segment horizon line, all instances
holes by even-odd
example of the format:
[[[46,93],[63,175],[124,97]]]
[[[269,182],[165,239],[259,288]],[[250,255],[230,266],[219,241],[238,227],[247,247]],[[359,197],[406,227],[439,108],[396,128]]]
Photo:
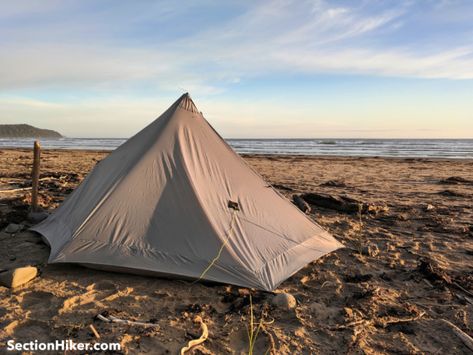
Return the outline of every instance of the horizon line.
[[[335,140],[473,140],[473,137],[469,138],[455,138],[451,137],[445,138],[438,137],[434,138],[417,138],[413,137],[409,138],[403,137],[395,137],[391,138],[381,137],[376,138],[360,137],[343,137],[345,138],[337,137],[221,137],[225,140],[322,140],[326,141]],[[102,140],[128,140],[134,136],[126,137],[76,137],[64,136],[60,138],[46,138],[24,137],[18,137],[12,138],[4,137],[0,137],[0,140],[30,139],[32,140],[36,139],[41,141],[42,139],[49,140],[74,139]]]

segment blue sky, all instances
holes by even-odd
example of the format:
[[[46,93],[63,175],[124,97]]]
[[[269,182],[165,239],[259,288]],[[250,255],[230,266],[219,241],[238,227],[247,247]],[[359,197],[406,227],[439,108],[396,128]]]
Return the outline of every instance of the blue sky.
[[[375,0],[349,1],[298,0],[264,1],[224,1],[210,0],[181,2],[169,1],[119,1],[26,0],[15,2],[2,2],[0,16],[0,123],[26,123],[54,129],[72,137],[128,137],[153,120],[181,94],[188,91],[211,124],[225,137],[380,137],[403,138],[473,138],[473,2],[450,0],[387,1]]]

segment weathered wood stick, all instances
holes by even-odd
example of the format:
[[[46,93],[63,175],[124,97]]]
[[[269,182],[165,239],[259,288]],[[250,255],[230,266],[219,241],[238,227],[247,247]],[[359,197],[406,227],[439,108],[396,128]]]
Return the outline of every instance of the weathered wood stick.
[[[473,299],[469,298],[468,296],[464,296],[464,299],[469,303],[472,305],[473,305]]]
[[[34,155],[33,159],[32,180],[32,193],[31,210],[34,212],[38,210],[38,192],[39,186],[40,164],[40,156],[41,148],[39,142],[40,141],[35,141],[34,144]]]
[[[0,190],[0,193],[10,193],[24,191],[30,190],[33,188],[31,187],[27,187],[23,188],[9,189],[4,190]]]
[[[115,316],[110,315],[106,317],[98,313],[97,318],[105,322],[111,323],[109,322],[115,323],[131,325],[134,325],[148,327],[160,327],[159,324],[142,322],[126,320],[114,317]]]
[[[89,326],[93,333],[96,338],[99,339],[101,338],[99,334],[95,328],[91,323]]]
[[[465,345],[467,347],[472,351],[473,351],[473,338],[472,338],[455,325],[449,321],[445,319],[441,320],[450,327],[458,338],[462,340],[462,341]]]
[[[184,355],[186,353],[192,348],[196,346],[201,344],[207,340],[209,334],[207,325],[204,322],[200,316],[196,316],[194,320],[195,323],[200,323],[201,328],[202,332],[201,336],[197,339],[196,339],[189,341],[187,345],[181,348],[180,353],[180,355]]]
[[[453,282],[453,285],[457,286],[456,287],[464,292],[469,295],[473,297],[473,293],[467,290],[460,285],[456,282]]]

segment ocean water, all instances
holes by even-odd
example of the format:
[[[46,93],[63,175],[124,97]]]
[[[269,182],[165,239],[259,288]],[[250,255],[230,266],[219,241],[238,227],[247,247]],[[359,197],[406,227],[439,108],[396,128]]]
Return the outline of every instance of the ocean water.
[[[337,139],[227,139],[228,143],[239,153],[246,154],[271,154],[294,155],[337,156],[392,157],[415,157],[465,159],[473,159],[473,139]],[[44,149],[74,149],[97,150],[114,150],[126,140],[122,138],[63,138],[54,140],[42,139],[41,144]],[[0,139],[0,148],[32,148],[34,139]]]

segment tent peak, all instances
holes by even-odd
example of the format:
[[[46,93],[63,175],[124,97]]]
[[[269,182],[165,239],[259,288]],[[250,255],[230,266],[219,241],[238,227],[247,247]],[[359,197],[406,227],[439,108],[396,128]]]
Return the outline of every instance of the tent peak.
[[[200,113],[195,104],[191,98],[188,92],[185,92],[178,100],[178,107],[186,110],[192,112],[196,113]]]

